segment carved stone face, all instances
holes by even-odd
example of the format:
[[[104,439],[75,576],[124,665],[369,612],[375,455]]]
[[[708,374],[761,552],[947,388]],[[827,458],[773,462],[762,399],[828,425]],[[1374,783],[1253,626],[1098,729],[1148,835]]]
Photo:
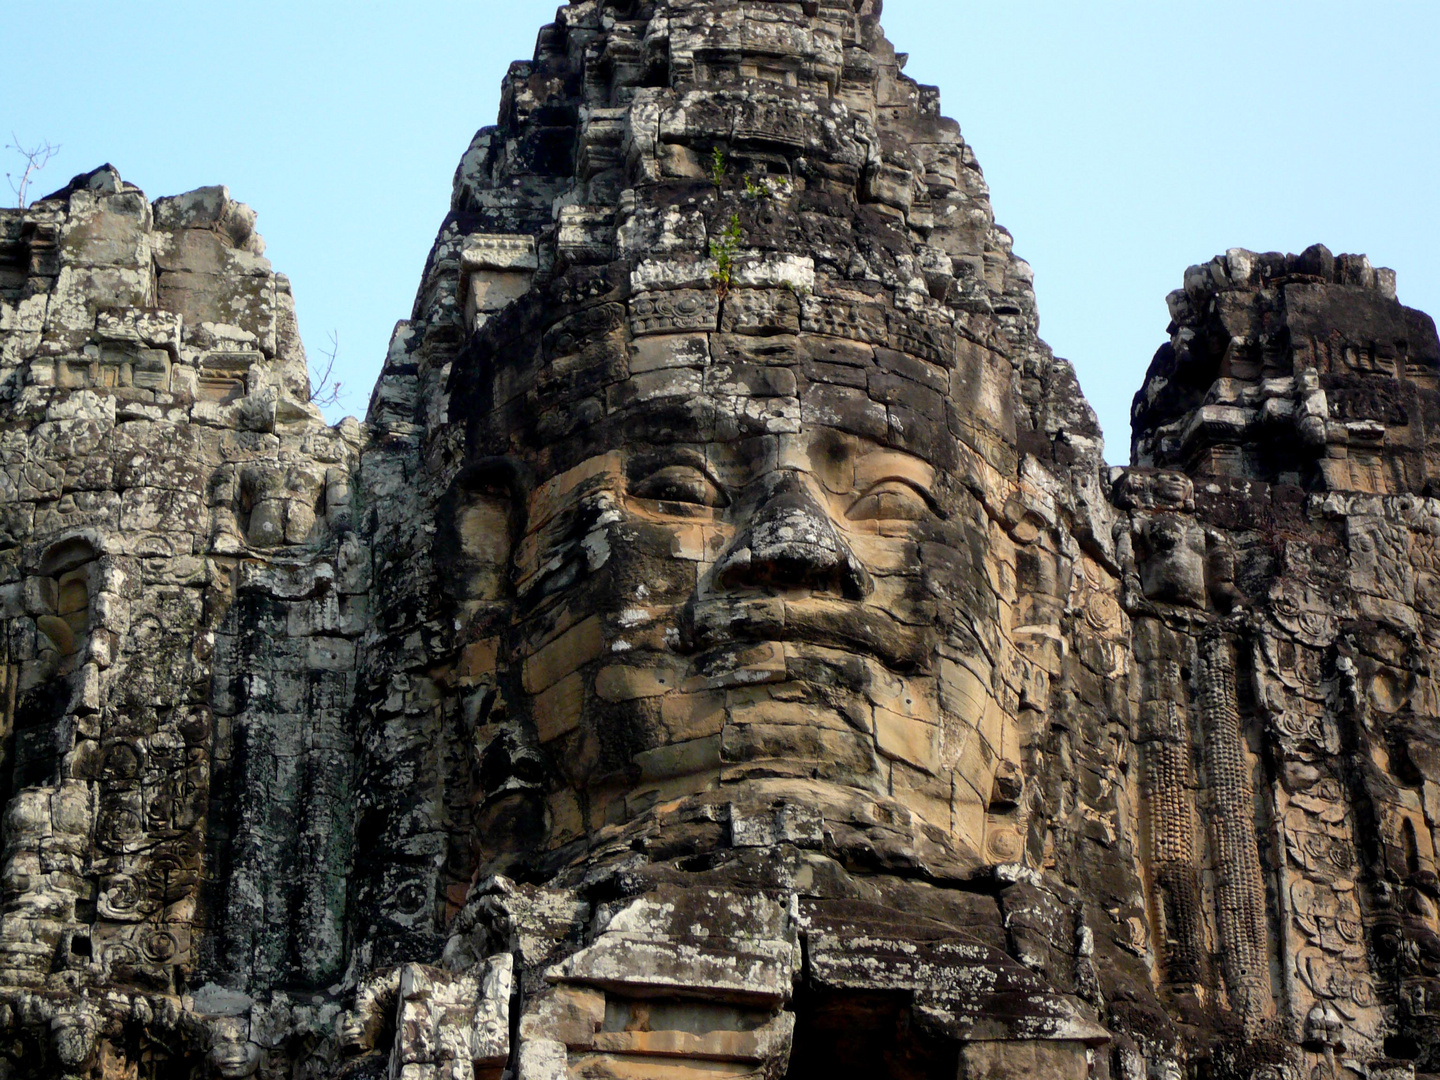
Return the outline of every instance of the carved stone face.
[[[519,463],[533,478],[510,562],[519,694],[546,754],[578,800],[550,803],[551,831],[566,817],[589,829],[628,819],[658,802],[743,781],[804,783],[899,801],[926,823],[978,848],[1006,736],[973,627],[996,625],[995,603],[985,568],[988,525],[973,498],[954,480],[955,443],[942,424],[918,438],[887,419],[886,405],[860,390],[837,408],[796,388],[803,344],[793,338],[766,351],[767,366],[740,375],[729,364],[682,368],[656,392],[652,373],[630,376],[610,397],[628,404],[571,443],[536,450]],[[475,580],[498,581],[502,513],[481,497],[462,504],[458,531]],[[852,381],[922,387],[894,369],[921,363],[905,356],[888,365],[882,350],[847,344]],[[511,744],[494,744],[488,756],[503,755],[512,778],[525,753]],[[514,800],[511,780],[487,794]],[[688,334],[671,355],[696,347]]]
[[[1204,534],[1194,522],[1183,516],[1174,514],[1159,514],[1146,523],[1143,533],[1148,551],[1140,569],[1146,597],[1153,600],[1203,607],[1205,602],[1205,560],[1206,552]]]
[[[213,1075],[224,1080],[244,1080],[257,1072],[260,1064],[261,1052],[259,1046],[248,1040],[246,1026],[242,1021],[215,1021],[208,1061]]]

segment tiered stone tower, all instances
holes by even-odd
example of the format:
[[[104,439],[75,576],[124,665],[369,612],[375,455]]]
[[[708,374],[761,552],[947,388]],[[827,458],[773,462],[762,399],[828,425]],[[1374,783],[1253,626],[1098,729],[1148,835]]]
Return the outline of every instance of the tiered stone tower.
[[[1297,257],[1235,252],[1189,272],[1135,411],[1134,468],[1110,470],[1072,370],[1039,340],[1029,272],[995,222],[975,156],[880,32],[878,0],[588,0],[564,7],[505,81],[500,120],[469,147],[410,319],[398,326],[365,422],[327,427],[312,406],[287,283],[263,260],[252,213],[217,187],[151,203],[107,166],[26,210],[0,212],[0,793],[0,1078],[390,1078],[394,1080],[817,1077],[1289,1080],[1418,1077],[1440,1070],[1439,698],[1433,681],[1440,503],[1431,498],[1440,350],[1433,321],[1398,305],[1393,274],[1317,247]]]

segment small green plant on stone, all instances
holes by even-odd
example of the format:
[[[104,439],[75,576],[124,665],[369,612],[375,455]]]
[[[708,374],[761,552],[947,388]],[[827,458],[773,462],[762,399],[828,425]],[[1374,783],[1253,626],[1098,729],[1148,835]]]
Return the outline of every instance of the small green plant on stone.
[[[717,190],[722,188],[727,170],[726,153],[717,145],[713,151],[711,169],[711,179]]]
[[[711,240],[709,246],[710,257],[716,262],[716,269],[711,275],[711,281],[722,298],[727,295],[733,284],[734,258],[742,239],[742,230],[738,213],[733,214],[727,227],[718,237]]]
[[[778,198],[789,194],[792,182],[788,176],[772,176],[765,174],[747,174],[744,178],[744,197],[760,200]]]

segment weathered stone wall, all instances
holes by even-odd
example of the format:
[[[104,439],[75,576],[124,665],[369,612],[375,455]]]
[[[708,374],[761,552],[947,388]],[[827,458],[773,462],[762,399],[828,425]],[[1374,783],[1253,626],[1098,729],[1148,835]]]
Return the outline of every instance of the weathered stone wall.
[[[6,802],[0,924],[0,982],[35,993],[7,997],[9,1024],[54,1032],[53,1045],[18,1043],[25,1068],[81,1068],[95,1055],[78,1034],[125,1022],[133,1011],[171,1013],[220,951],[228,972],[262,972],[271,987],[291,975],[256,941],[275,933],[277,891],[324,906],[322,882],[341,895],[337,910],[308,923],[333,970],[341,944],[352,747],[347,730],[358,620],[310,615],[365,599],[336,578],[337,553],[364,560],[350,532],[349,481],[364,435],[354,422],[329,429],[308,402],[308,379],[287,280],[271,271],[250,210],[216,187],[152,203],[106,166],[27,209],[0,213],[5,292],[0,304],[0,391],[4,408],[0,556],[4,616],[3,783]],[[338,754],[341,791],[312,794],[317,756]],[[139,995],[119,1001],[90,996],[113,988]],[[318,833],[308,849],[299,829]]]
[[[1152,850],[1178,852],[1151,882],[1152,904],[1177,929],[1158,958],[1176,990],[1196,1000],[1224,995],[1251,1029],[1272,1025],[1285,1039],[1356,1061],[1391,1055],[1433,1065],[1430,983],[1437,897],[1429,753],[1435,734],[1428,642],[1434,640],[1426,587],[1436,508],[1428,493],[1438,342],[1432,320],[1397,303],[1393,274],[1316,246],[1299,257],[1236,251],[1187,272],[1185,289],[1170,296],[1173,342],[1160,350],[1135,404],[1137,460],[1185,472],[1132,468],[1117,477],[1116,500],[1130,510],[1135,569],[1127,603],[1135,619],[1145,759],[1152,769],[1151,804],[1173,807],[1152,829]],[[1198,773],[1202,780],[1191,812],[1164,791]],[[1207,972],[1190,957],[1208,950],[1221,955],[1220,969]]]
[[[467,150],[411,316],[397,328],[365,421],[327,427],[312,406],[287,283],[263,260],[252,213],[217,187],[151,203],[106,167],[0,222],[0,613],[5,618],[0,909],[0,1076],[480,1078],[783,1076],[1214,1078],[1413,1077],[1440,1066],[1434,1055],[1440,793],[1430,669],[1433,430],[1440,354],[1432,321],[1396,303],[1393,275],[1355,256],[1230,254],[1187,272],[1170,332],[1135,403],[1134,468],[1110,470],[1072,369],[1040,341],[1030,274],[995,221],[975,155],[880,32],[878,0],[589,0],[565,6],[503,83],[501,115]]]

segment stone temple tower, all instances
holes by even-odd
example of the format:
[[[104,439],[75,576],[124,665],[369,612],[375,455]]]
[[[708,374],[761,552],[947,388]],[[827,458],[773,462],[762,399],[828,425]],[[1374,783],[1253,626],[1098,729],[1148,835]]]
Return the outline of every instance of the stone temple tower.
[[[328,427],[312,404],[287,281],[264,260],[253,212],[216,187],[152,203],[106,165],[24,211],[0,211],[0,1042],[0,1080],[759,1078],[1415,1079],[1440,1071],[1440,698],[1434,679],[1440,345],[1431,319],[1398,304],[1393,273],[1317,246],[1297,257],[1236,250],[1188,271],[1134,413],[1133,468],[1111,470],[1071,368],[1040,340],[1029,270],[995,221],[975,155],[880,31],[880,0],[586,0],[565,6],[505,78],[500,118],[467,149],[410,318],[398,324],[365,420]]]

